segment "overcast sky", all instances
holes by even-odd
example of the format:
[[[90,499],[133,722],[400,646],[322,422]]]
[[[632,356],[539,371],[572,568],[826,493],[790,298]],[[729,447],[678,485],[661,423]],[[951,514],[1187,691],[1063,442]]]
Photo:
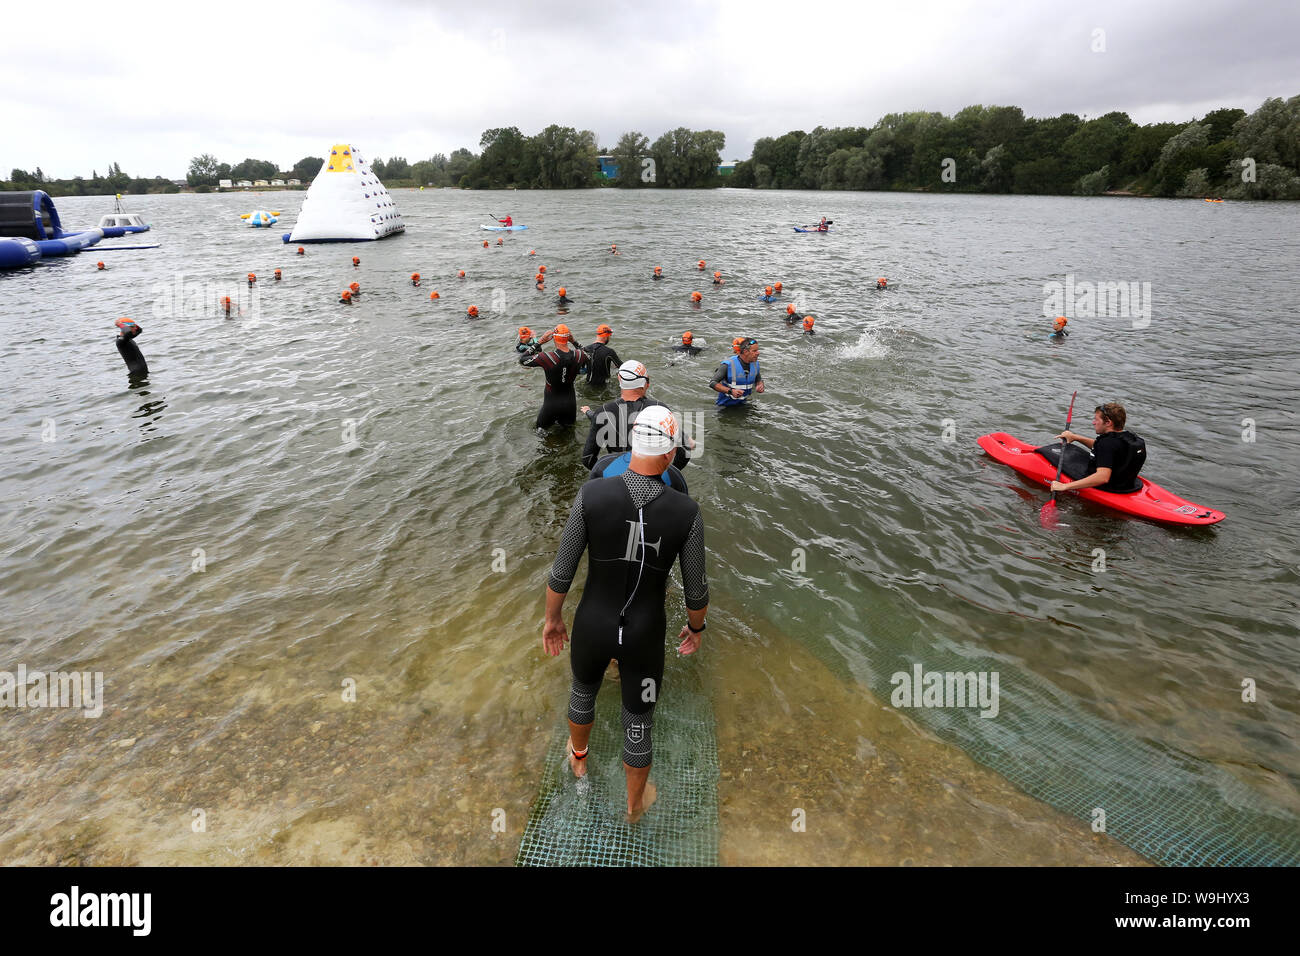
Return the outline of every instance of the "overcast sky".
[[[412,161],[464,146],[476,151],[484,128],[513,125],[530,135],[552,123],[593,130],[603,148],[633,128],[653,138],[676,126],[719,129],[728,137],[723,159],[748,158],[755,138],[795,129],[874,124],[884,113],[920,109],[951,113],[972,104],[1021,106],[1029,116],[1127,111],[1137,122],[1188,121],[1222,105],[1254,110],[1266,97],[1300,95],[1300,3],[1293,0],[1078,0],[998,0],[994,2],[792,3],[787,0],[599,0],[430,3],[404,0],[190,3],[77,1],[7,9],[10,28],[0,64],[0,177],[17,167],[57,177],[103,172],[115,160],[131,175],[183,177],[191,158],[206,151],[233,165],[247,157],[272,160],[285,168],[338,142],[351,142],[368,158],[400,155]]]

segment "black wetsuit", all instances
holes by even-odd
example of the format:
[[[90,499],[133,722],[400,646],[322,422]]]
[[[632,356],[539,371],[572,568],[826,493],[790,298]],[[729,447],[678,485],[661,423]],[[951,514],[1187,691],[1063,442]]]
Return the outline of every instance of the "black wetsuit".
[[[680,562],[686,608],[697,610],[708,606],[702,519],[698,505],[688,496],[668,488],[659,478],[626,472],[622,475],[591,480],[581,487],[568,520],[548,582],[553,592],[568,593],[584,550],[588,552],[588,576],[573,622],[570,660],[573,675],[568,718],[581,726],[594,723],[595,699],[611,658],[619,661],[624,734],[623,759],[631,767],[649,767],[652,761],[651,738],[655,703],[662,697],[666,627],[665,592],[674,561]]]
[[[587,415],[591,421],[591,428],[585,441],[581,459],[583,467],[591,469],[605,452],[618,454],[631,450],[631,429],[637,415],[644,407],[661,404],[651,396],[645,395],[630,402],[620,398],[609,401]],[[689,461],[690,453],[679,443],[672,466],[683,469]]]
[[[1098,435],[1093,446],[1093,457],[1087,474],[1094,474],[1099,467],[1111,468],[1111,477],[1109,481],[1099,486],[1100,490],[1119,493],[1125,493],[1138,490],[1141,486],[1137,476],[1145,461],[1145,441],[1128,430]]]
[[[611,371],[617,368],[623,363],[616,352],[606,343],[596,341],[582,350],[590,357],[587,366],[587,383],[594,387],[602,387],[607,384]]]
[[[631,452],[625,452],[621,454],[609,454],[599,459],[590,471],[589,480],[620,475],[627,471],[630,465]],[[688,493],[688,486],[681,472],[677,467],[671,465],[662,473],[661,478],[667,486],[683,493]]]
[[[519,362],[521,366],[543,368],[546,380],[543,404],[536,420],[536,428],[547,429],[553,424],[572,425],[576,419],[576,400],[574,385],[579,368],[587,359],[585,352],[576,347],[566,351],[557,350],[520,355]]]
[[[692,356],[699,354],[704,348],[692,345],[680,344],[672,347],[673,351],[688,353]]]
[[[792,326],[797,322],[802,322],[806,316],[795,312],[791,313],[789,312],[783,315],[783,319],[788,326]]]
[[[129,375],[133,377],[143,377],[149,374],[147,364],[137,345],[132,341],[134,335],[129,336],[118,336],[115,341],[117,348],[127,367]]]

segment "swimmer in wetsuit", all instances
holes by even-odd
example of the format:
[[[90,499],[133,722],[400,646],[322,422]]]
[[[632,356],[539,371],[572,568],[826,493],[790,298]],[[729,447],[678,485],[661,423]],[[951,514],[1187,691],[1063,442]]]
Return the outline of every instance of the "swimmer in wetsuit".
[[[648,374],[643,364],[634,359],[623,363],[618,372],[620,397],[604,404],[594,412],[586,405],[582,409],[592,423],[583,448],[581,459],[584,468],[592,469],[600,457],[608,452],[618,454],[631,450],[632,427],[643,408],[660,404],[647,394]],[[694,449],[694,441],[680,436],[673,464],[678,469],[684,469],[690,460],[690,449]]]
[[[546,380],[543,404],[536,420],[536,427],[543,431],[555,424],[566,426],[573,425],[576,419],[576,400],[574,385],[580,366],[588,361],[588,357],[573,339],[567,326],[562,324],[543,336],[538,345],[553,339],[558,347],[551,351],[531,351],[520,355],[519,364],[526,367],[535,367],[544,369]]]
[[[589,552],[587,581],[574,618],[570,662],[572,676],[568,712],[570,736],[566,748],[573,774],[584,777],[597,695],[610,659],[618,661],[622,696],[623,758],[626,779],[628,822],[636,823],[655,799],[655,787],[647,782],[651,765],[654,710],[662,695],[666,617],[663,601],[674,561],[680,563],[688,620],[678,635],[682,655],[697,651],[705,627],[708,599],[702,517],[693,499],[664,485],[661,476],[672,459],[677,423],[666,407],[649,406],[634,428],[632,454],[627,472],[586,482],[579,490],[548,580],[543,641],[546,654],[558,657],[569,637],[561,611],[584,551]]]
[[[599,458],[590,471],[589,480],[620,475],[628,470],[631,460],[631,452],[627,451],[620,454],[610,454]],[[683,493],[688,493],[688,486],[680,470],[675,465],[669,465],[661,477],[665,485]]]
[[[663,278],[662,267],[658,266],[655,266],[652,275],[652,279],[659,280]]]
[[[1065,316],[1058,316],[1053,323],[1053,332],[1049,334],[1049,339],[1062,341],[1070,334],[1066,328],[1068,320]]]
[[[1125,430],[1126,410],[1116,401],[1095,407],[1093,423],[1097,438],[1088,438],[1067,430],[1055,436],[1068,442],[1076,441],[1092,449],[1093,453],[1086,475],[1080,479],[1067,481],[1054,480],[1050,486],[1052,491],[1069,491],[1095,487],[1100,490],[1116,493],[1128,493],[1140,490],[1141,486],[1138,475],[1146,460],[1145,441],[1133,433]]]
[[[699,354],[703,349],[693,344],[693,333],[689,331],[682,333],[680,344],[671,347],[674,351],[686,353],[692,356]]]
[[[608,344],[613,331],[609,325],[601,323],[596,332],[596,341],[582,350],[588,355],[589,360],[586,366],[587,384],[596,388],[603,388],[608,382],[611,371],[622,364],[618,355]]]

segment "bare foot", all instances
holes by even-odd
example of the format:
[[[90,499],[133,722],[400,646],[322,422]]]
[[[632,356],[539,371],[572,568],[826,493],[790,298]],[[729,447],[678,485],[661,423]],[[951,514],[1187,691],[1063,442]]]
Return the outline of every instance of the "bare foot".
[[[580,759],[576,757],[571,737],[566,743],[566,751],[571,768],[576,778],[582,778],[587,773],[586,761],[586,757]]]
[[[639,807],[634,811],[629,811],[628,816],[628,820],[629,824],[636,824],[655,801],[657,797],[657,789],[654,784],[647,780],[642,796]]]

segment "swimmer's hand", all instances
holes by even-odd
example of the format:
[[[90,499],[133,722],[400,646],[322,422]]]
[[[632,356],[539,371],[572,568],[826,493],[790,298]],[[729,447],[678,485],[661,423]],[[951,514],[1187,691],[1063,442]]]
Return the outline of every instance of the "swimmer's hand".
[[[691,631],[689,625],[684,625],[678,636],[681,642],[677,648],[678,652],[684,655],[688,655],[695,652],[699,648],[701,641],[702,633],[696,633]]]
[[[579,410],[585,415],[589,415],[590,411],[590,406],[585,405]]]
[[[563,649],[565,644],[569,639],[567,630],[561,618],[553,619],[548,618],[544,624],[543,641],[546,652],[550,657],[558,656]]]

